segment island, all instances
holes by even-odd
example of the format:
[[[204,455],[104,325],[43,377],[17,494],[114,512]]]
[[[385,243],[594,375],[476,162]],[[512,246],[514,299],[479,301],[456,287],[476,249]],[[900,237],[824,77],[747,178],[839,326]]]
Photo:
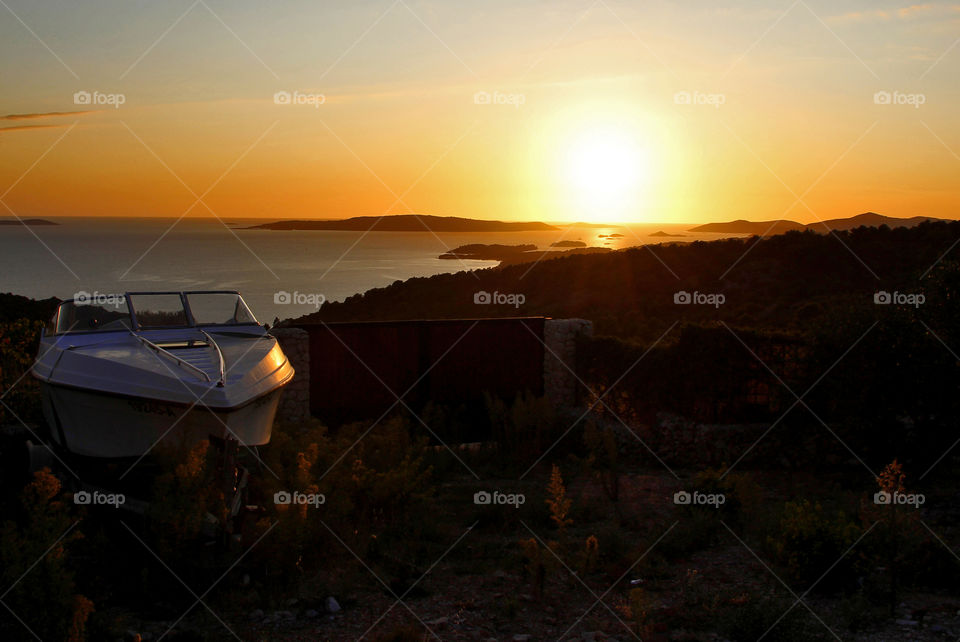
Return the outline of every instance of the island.
[[[532,244],[511,245],[493,244],[469,244],[460,246],[441,255],[437,258],[445,260],[467,259],[474,260],[494,260],[501,261],[523,253],[537,250],[537,246]]]
[[[559,228],[540,222],[512,222],[426,215],[410,215],[366,216],[335,220],[284,220],[252,226],[242,229],[291,230],[358,231],[419,232],[532,232],[555,231]]]
[[[566,240],[564,241],[558,241],[550,244],[551,247],[566,248],[579,248],[586,247],[586,243],[579,241]]]
[[[851,217],[833,219],[812,223],[807,225],[794,221],[781,219],[766,221],[749,221],[741,219],[729,222],[710,223],[691,228],[690,232],[724,233],[731,234],[749,234],[765,236],[793,231],[808,230],[823,233],[842,230],[851,230],[862,226],[877,227],[884,225],[891,228],[902,227],[914,227],[922,223],[949,220],[922,216],[903,218],[890,217],[872,212],[868,212]]]
[[[650,234],[651,237],[664,238],[677,238],[684,237],[687,235],[681,234],[673,234],[667,233],[661,230]]]
[[[578,254],[589,254],[605,252],[610,252],[611,248],[593,247],[580,247],[564,250],[538,250],[537,246],[532,244],[525,244],[512,246],[495,244],[488,245],[482,244],[468,244],[456,248],[437,257],[446,260],[495,260],[500,262],[500,266],[557,258]]]
[[[752,234],[763,236],[782,233],[793,230],[803,230],[806,226],[794,221],[781,219],[766,221],[750,221],[739,219],[734,221],[711,223],[697,226],[687,231],[701,233]]]
[[[0,219],[0,225],[15,226],[13,225],[36,226],[55,226],[60,224],[58,223],[44,219]]]

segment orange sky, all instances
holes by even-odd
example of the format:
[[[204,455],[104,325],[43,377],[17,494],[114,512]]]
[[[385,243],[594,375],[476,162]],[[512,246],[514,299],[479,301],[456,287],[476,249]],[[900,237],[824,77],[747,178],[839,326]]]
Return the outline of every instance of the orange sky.
[[[85,215],[198,216],[287,218],[328,217],[409,212],[503,219],[681,222],[786,218],[807,222],[873,210],[892,216],[960,216],[959,46],[960,5],[872,3],[769,5],[745,3],[723,7],[556,2],[398,2],[332,6],[296,2],[268,10],[256,3],[129,7],[99,1],[74,9],[40,3],[10,2],[10,13],[0,24],[0,77],[5,78],[0,114],[37,114],[0,121],[0,216]],[[100,105],[74,102],[77,91],[88,91]],[[277,104],[276,92],[288,92],[298,104]]]

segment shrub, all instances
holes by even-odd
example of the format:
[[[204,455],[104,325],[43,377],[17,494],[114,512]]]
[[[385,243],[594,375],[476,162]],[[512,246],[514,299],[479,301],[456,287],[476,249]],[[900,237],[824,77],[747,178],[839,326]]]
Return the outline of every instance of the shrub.
[[[754,517],[760,512],[761,500],[759,487],[747,473],[726,473],[716,468],[708,468],[694,477],[693,487],[702,493],[711,494],[723,494],[725,498],[724,504],[716,511],[728,522],[744,525],[752,523]]]
[[[174,555],[181,557],[183,549],[195,543],[204,532],[208,514],[212,515],[221,526],[225,524],[227,510],[223,492],[218,483],[215,459],[216,454],[205,439],[185,452],[181,449],[170,449],[159,452],[160,473],[154,481],[153,498],[147,515],[155,525],[153,529],[158,553],[163,559]]]
[[[35,423],[40,421],[38,385],[31,376],[25,376],[37,353],[42,322],[21,319],[16,321],[0,323],[0,394],[4,394],[3,403],[8,406],[12,412],[0,404],[0,424],[15,420],[10,415],[14,414],[27,423]]]
[[[68,564],[67,554],[70,544],[81,537],[62,497],[60,481],[45,467],[36,473],[21,495],[21,513],[16,520],[6,521],[0,527],[0,585],[13,588],[3,598],[7,606],[40,638],[77,642],[84,639],[87,619],[93,611],[93,604],[85,597],[75,594],[74,575]],[[7,639],[28,639],[23,624],[7,617],[0,624],[0,637]]]
[[[573,523],[569,517],[572,501],[566,495],[566,491],[559,467],[555,465],[552,466],[550,481],[547,488],[549,496],[546,503],[550,509],[550,517],[562,534],[567,526]]]
[[[525,391],[509,405],[500,399],[486,394],[485,399],[493,438],[496,443],[501,456],[500,463],[509,467],[526,467],[534,463],[547,449],[554,445],[567,427],[559,424],[554,405],[545,397],[537,397]]]
[[[407,422],[400,417],[381,422],[371,429],[360,423],[342,426],[333,437],[320,423],[312,422],[295,430],[285,429],[276,433],[273,442],[264,452],[265,461],[277,478],[267,472],[260,476],[252,492],[267,508],[269,519],[261,522],[261,531],[276,520],[277,526],[255,553],[256,558],[279,581],[293,580],[301,573],[315,571],[325,567],[331,555],[341,554],[353,557],[344,549],[343,543],[367,562],[385,564],[384,574],[395,575],[412,572],[410,565],[429,556],[426,547],[437,528],[432,509],[434,491],[431,468],[425,464],[427,439],[413,436]],[[305,505],[274,505],[273,496],[278,491],[323,494],[326,502],[317,507]]]
[[[801,584],[806,589],[836,563],[829,577],[823,579],[816,588],[823,590],[851,580],[854,568],[853,557],[846,553],[859,535],[858,529],[841,510],[830,517],[818,502],[811,504],[807,499],[796,502],[787,502],[784,507],[777,536],[769,539],[779,564],[783,568],[788,580]]]

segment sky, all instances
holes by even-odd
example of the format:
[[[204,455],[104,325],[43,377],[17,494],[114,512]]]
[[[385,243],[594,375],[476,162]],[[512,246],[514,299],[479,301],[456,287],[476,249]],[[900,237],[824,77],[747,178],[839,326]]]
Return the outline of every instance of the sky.
[[[689,223],[737,219],[814,221],[875,211],[892,216],[960,217],[960,3],[861,1],[700,2],[383,0],[258,2],[243,0],[104,1],[1,0],[0,5],[0,216],[112,216],[318,218],[414,213],[508,220]]]

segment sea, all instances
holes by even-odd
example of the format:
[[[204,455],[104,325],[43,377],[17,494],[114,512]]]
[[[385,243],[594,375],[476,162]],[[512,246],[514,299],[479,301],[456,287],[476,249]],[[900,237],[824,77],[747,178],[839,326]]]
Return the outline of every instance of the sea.
[[[496,266],[497,261],[441,260],[438,256],[460,245],[475,243],[516,245],[532,244],[543,250],[560,241],[582,241],[588,245],[618,249],[650,243],[713,240],[731,235],[689,232],[693,224],[643,224],[605,227],[559,224],[557,231],[535,232],[463,233],[319,231],[288,231],[243,229],[267,221],[250,219],[220,221],[214,218],[191,218],[43,217],[57,226],[0,225],[0,291],[36,298],[71,298],[80,292],[105,294],[122,292],[203,289],[239,290],[260,322],[298,317],[315,311],[324,300],[335,301],[400,280]],[[659,232],[676,236],[651,236]]]

